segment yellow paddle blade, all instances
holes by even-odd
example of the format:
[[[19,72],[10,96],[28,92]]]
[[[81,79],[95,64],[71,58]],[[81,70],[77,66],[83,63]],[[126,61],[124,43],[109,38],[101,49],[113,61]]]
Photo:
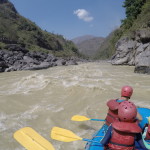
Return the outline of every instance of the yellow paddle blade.
[[[76,115],[72,117],[71,120],[74,121],[86,121],[91,119],[84,116]]]
[[[33,129],[29,127],[24,127],[26,128],[23,128],[19,130],[14,133],[14,138],[23,146],[28,150],[55,150],[51,143],[44,138],[34,130]]]
[[[51,138],[59,141],[68,142],[79,140],[82,140],[82,138],[74,134],[73,132],[66,129],[61,128],[57,127],[53,127],[51,131]]]

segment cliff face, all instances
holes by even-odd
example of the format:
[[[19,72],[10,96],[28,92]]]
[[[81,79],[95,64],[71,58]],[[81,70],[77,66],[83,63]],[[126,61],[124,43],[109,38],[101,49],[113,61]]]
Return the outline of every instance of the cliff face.
[[[130,0],[125,0],[126,10],[126,17],[122,22],[121,26],[117,29],[112,32],[111,33],[104,41],[99,49],[97,56],[98,59],[110,59],[111,63],[114,65],[131,65],[135,66],[135,68],[134,72],[139,73],[145,73],[150,74],[150,0],[142,0],[138,1]],[[141,11],[136,11],[139,10]]]
[[[116,52],[114,56],[112,58],[111,63],[114,65],[131,65],[135,66],[135,68],[134,72],[139,73],[145,73],[150,74],[150,30],[142,29],[144,30],[137,30],[135,33],[134,37],[131,39],[128,37],[122,37],[116,44]]]
[[[150,74],[150,1],[148,0],[147,0],[141,8],[141,12],[133,22],[131,27],[126,29],[123,25],[120,27],[119,32],[120,36],[119,39],[115,45],[115,49],[116,51],[112,58],[111,63],[115,65],[125,65],[123,64],[129,65],[133,65],[136,67],[135,68],[134,72],[139,73],[145,73]]]

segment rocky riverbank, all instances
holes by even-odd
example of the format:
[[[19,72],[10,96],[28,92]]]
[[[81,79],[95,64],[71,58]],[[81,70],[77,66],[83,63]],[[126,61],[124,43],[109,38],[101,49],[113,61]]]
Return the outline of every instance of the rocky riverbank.
[[[139,73],[143,73],[150,74],[150,31],[148,30],[146,30],[142,29],[144,30],[139,30],[135,32],[132,38],[126,37],[121,38],[117,43],[116,46],[116,52],[114,56],[112,58],[111,63],[114,65],[131,65],[135,66],[135,68],[134,72]]]
[[[58,66],[77,65],[77,58],[65,58],[55,57],[54,55],[41,52],[31,51],[28,50],[21,46],[17,44],[9,44],[6,49],[0,49],[0,72],[7,72],[25,70],[34,70],[45,69],[51,67]]]

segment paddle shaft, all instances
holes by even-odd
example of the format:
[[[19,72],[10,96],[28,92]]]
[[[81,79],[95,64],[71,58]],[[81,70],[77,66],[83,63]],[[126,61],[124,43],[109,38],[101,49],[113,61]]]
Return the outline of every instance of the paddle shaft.
[[[82,138],[84,139],[81,140],[85,141],[90,142],[98,143],[102,146],[100,143],[100,142],[89,139]]]
[[[91,119],[89,120],[96,121],[106,121],[103,119]]]

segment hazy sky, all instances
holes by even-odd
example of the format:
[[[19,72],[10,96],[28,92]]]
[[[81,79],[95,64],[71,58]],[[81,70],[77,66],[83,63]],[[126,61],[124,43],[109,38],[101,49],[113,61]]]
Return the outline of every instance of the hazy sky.
[[[121,20],[125,18],[125,10],[122,6],[124,1],[122,0],[10,0],[15,6],[18,12],[23,16],[29,19],[34,22],[40,27],[45,30],[46,30],[55,34],[60,34],[64,36],[65,38],[70,39],[85,35],[89,35],[105,37],[114,29],[120,25],[121,21]]]

